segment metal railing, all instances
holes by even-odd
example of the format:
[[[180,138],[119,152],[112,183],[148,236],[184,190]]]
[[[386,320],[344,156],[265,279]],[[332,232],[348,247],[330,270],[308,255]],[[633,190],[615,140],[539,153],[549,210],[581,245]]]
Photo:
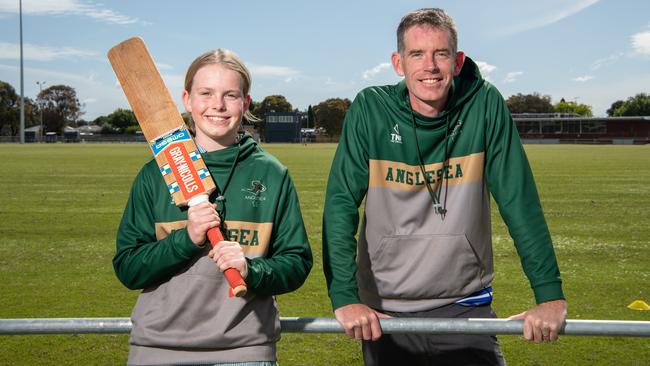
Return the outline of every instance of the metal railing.
[[[391,318],[380,320],[383,333],[420,333],[514,335],[523,333],[523,320],[493,319],[454,319]],[[133,327],[129,318],[25,318],[23,319],[0,319],[0,335],[62,334],[106,334],[129,333]],[[560,334],[576,336],[609,336],[632,337],[650,337],[650,321],[571,320],[567,320]],[[318,318],[280,317],[282,332],[291,333],[339,333],[344,331],[334,318]]]

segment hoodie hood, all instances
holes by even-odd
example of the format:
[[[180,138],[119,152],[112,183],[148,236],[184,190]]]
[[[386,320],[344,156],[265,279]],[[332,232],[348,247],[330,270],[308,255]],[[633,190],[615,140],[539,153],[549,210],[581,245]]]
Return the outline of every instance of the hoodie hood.
[[[216,192],[220,195],[224,195],[232,178],[236,171],[237,166],[257,151],[259,151],[257,144],[250,134],[246,132],[240,132],[236,143],[231,146],[224,149],[202,153],[202,157],[216,182],[217,188]],[[225,217],[222,205],[221,217]]]
[[[397,93],[393,94],[396,99],[400,109],[410,114],[411,112],[415,115],[418,122],[424,122],[425,126],[430,124],[426,122],[437,122],[445,119],[457,109],[463,106],[480,88],[484,82],[479,69],[475,62],[470,57],[465,57],[464,64],[459,75],[454,78],[449,92],[450,96],[444,109],[437,117],[426,117],[413,110],[412,110],[408,96],[408,89],[405,80],[403,80],[395,86]]]
[[[234,162],[236,164],[244,160],[257,150],[257,144],[251,135],[247,132],[240,132],[236,143],[224,149],[202,153],[202,157],[207,165],[220,170],[223,169],[230,169]],[[237,162],[233,160],[237,158]]]

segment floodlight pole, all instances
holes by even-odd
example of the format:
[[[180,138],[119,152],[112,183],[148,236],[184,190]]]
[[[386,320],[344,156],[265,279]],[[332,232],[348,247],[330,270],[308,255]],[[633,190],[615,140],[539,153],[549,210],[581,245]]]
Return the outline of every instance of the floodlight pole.
[[[43,140],[44,133],[43,128],[43,103],[41,95],[42,91],[42,86],[47,82],[45,81],[36,81],[37,85],[39,85],[39,96],[38,96],[40,115],[40,131],[39,142],[42,142]]]
[[[20,95],[20,128],[19,132],[20,138],[20,143],[23,144],[25,143],[25,127],[24,104],[24,82],[23,59],[23,43],[22,10],[22,0],[19,0],[19,14],[20,22],[19,20],[20,28]]]

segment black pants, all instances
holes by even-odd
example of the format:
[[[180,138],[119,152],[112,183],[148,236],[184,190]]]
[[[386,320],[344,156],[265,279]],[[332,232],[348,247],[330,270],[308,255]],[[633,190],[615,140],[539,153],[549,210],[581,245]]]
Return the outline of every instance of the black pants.
[[[488,335],[450,335],[428,334],[383,334],[378,341],[364,341],[362,346],[365,366],[412,365],[505,365],[505,361],[499,347],[496,337]],[[396,317],[429,318],[495,318],[496,316],[489,305],[477,307],[468,307],[452,304],[436,309],[422,312],[406,313],[385,312],[390,315]]]

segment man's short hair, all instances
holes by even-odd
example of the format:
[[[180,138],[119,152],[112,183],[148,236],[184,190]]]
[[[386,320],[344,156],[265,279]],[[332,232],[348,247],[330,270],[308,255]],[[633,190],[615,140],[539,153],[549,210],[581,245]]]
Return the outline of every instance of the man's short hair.
[[[435,8],[422,8],[409,13],[402,18],[397,29],[397,49],[400,54],[404,51],[404,35],[407,30],[414,26],[428,26],[449,31],[451,51],[455,54],[457,51],[457,33],[455,24],[453,20],[443,9]]]

